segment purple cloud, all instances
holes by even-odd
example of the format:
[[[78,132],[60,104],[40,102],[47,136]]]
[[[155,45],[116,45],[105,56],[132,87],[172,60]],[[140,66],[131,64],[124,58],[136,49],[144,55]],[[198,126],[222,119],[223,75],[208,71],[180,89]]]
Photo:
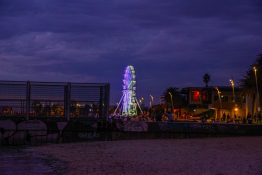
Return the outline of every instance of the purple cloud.
[[[111,82],[112,103],[116,102],[121,96],[121,80],[124,67],[129,64],[133,64],[137,71],[138,95],[147,97],[150,93],[158,97],[166,87],[171,86],[181,87],[186,86],[202,86],[202,76],[206,71],[211,74],[212,84],[226,85],[229,78],[240,79],[248,67],[254,60],[257,54],[262,52],[261,48],[262,42],[262,1],[230,0],[215,1],[205,0],[198,1],[168,0],[163,1],[157,0],[116,0],[112,1],[100,0],[80,0],[76,2],[65,0],[49,0],[41,1],[29,0],[25,1],[17,0],[0,0],[0,75],[1,79],[19,80],[60,81]]]

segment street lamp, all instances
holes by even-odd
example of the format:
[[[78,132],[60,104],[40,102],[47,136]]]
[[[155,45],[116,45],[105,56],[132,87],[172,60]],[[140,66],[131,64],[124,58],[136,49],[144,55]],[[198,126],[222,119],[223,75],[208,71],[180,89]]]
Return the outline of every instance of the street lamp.
[[[142,104],[144,100],[144,98],[142,96],[139,100],[140,103]]]
[[[234,86],[235,88],[235,83],[233,79],[231,79],[229,80],[232,88],[233,98],[233,100],[231,101],[235,102],[235,93]]]
[[[222,107],[221,94],[221,93],[218,88],[219,87],[215,87],[216,90],[218,95],[220,105],[220,109],[219,112],[220,110],[219,116],[220,114],[219,118],[221,118],[221,114],[222,110],[221,112]]]
[[[150,94],[149,97],[150,95],[150,109],[153,105],[154,97]]]
[[[253,70],[255,75],[256,87],[258,101],[257,106],[258,106],[257,111],[260,112],[260,96],[258,87],[257,74],[257,69],[254,65]]]
[[[171,99],[172,111],[171,111],[173,114],[173,110],[174,108],[172,95],[169,91],[168,94],[169,94]]]

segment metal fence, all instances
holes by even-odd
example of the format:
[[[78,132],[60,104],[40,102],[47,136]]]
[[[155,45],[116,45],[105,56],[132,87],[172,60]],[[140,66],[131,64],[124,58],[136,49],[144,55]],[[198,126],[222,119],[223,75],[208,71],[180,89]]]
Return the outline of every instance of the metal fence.
[[[54,82],[12,81],[0,81],[0,116],[24,116],[28,118],[31,117],[65,117],[67,120],[71,117],[105,117],[108,115],[109,101],[110,85],[107,83],[76,83]]]

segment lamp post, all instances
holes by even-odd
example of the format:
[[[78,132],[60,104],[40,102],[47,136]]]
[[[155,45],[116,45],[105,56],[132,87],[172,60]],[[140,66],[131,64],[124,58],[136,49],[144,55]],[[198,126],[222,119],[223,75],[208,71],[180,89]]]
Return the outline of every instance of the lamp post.
[[[232,100],[234,104],[235,100],[235,93],[234,86],[235,88],[235,83],[233,79],[230,79],[230,81],[229,79],[232,89],[233,100]]]
[[[154,97],[150,94],[149,97],[150,95],[150,109],[153,105]]]
[[[256,85],[257,97],[258,101],[256,102],[258,102],[257,104],[258,108],[257,106],[257,110],[259,113],[261,109],[260,108],[260,96],[258,86],[257,73],[257,69],[254,65],[253,69],[255,76]]]
[[[172,108],[172,114],[174,109],[173,103],[173,100],[171,92],[168,92],[169,96],[170,94]]]
[[[218,88],[219,87],[215,87],[216,90],[218,95],[220,106],[219,112],[220,110],[219,115],[219,119],[221,119],[221,114],[222,104],[221,97],[221,93]]]
[[[141,99],[139,101],[142,106],[144,102],[144,98],[142,96]]]
[[[232,88],[233,100],[232,99],[233,105],[234,107],[235,105],[235,88],[234,90],[235,86],[235,83],[233,79],[231,79],[229,80]],[[234,113],[232,113],[232,115],[234,114],[235,116],[235,110],[234,112],[233,111],[231,111]]]

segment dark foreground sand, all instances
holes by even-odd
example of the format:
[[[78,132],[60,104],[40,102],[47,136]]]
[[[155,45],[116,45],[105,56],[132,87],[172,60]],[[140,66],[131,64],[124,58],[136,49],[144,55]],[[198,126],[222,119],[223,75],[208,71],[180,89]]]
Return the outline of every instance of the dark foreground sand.
[[[239,137],[235,138],[214,138],[192,139],[157,140],[138,140],[116,141],[80,143],[48,145],[32,148],[33,153],[44,154],[61,160],[67,162],[66,172],[70,175],[86,174],[113,175],[123,174],[134,175],[146,174],[147,175],[171,175],[175,174],[184,175],[192,174],[197,175],[246,175],[250,174],[255,175],[262,175],[262,137]]]

